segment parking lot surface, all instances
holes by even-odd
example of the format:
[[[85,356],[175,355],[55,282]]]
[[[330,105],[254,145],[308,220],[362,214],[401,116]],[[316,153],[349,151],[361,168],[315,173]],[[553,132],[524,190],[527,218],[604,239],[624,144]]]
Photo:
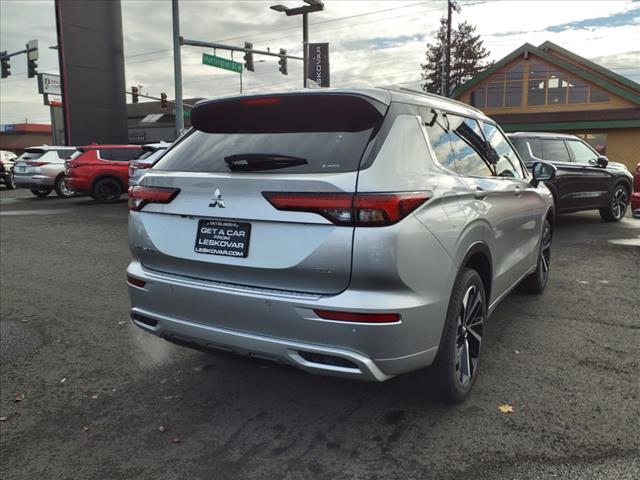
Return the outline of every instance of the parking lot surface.
[[[541,297],[512,293],[490,317],[480,376],[469,400],[452,408],[439,403],[420,373],[395,378],[383,384],[362,383],[315,376],[269,363],[207,354],[177,347],[140,331],[129,321],[125,269],[129,261],[126,202],[101,206],[87,198],[37,199],[24,190],[0,191],[0,270],[1,274],[0,369],[0,479],[46,479],[432,479],[635,479],[640,478],[640,221],[628,217],[618,224],[603,223],[597,213],[582,213],[558,217],[552,252],[552,269],[548,287]],[[512,413],[501,413],[499,405],[512,405]]]

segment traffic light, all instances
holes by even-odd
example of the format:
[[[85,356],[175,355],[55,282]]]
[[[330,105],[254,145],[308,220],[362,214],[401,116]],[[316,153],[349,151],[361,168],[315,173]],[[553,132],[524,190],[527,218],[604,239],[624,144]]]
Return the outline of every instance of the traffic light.
[[[138,103],[139,99],[138,95],[139,93],[139,88],[136,86],[132,86],[131,89],[132,99],[132,103]]]
[[[281,48],[279,51],[280,56],[279,61],[279,70],[282,74],[287,75],[288,75],[287,61],[287,57],[286,56],[287,50]]]
[[[1,78],[6,78],[11,75],[10,67],[10,57],[7,56],[7,52],[6,51],[2,51],[1,53],[0,51],[1,73]]]
[[[254,66],[253,53],[251,52],[245,52],[244,57],[244,66],[246,70],[254,72]],[[245,49],[253,49],[253,44],[249,42],[245,42]]]
[[[37,69],[38,65],[36,60],[28,60],[28,78],[33,78],[37,76]]]
[[[28,71],[28,78],[33,78],[37,76],[37,68],[38,66],[37,61],[39,57],[38,44],[38,40],[30,40],[26,45],[26,49],[28,64],[27,63]]]
[[[167,94],[165,93],[161,93],[160,98],[161,105],[161,109],[166,109],[168,105],[167,100]]]

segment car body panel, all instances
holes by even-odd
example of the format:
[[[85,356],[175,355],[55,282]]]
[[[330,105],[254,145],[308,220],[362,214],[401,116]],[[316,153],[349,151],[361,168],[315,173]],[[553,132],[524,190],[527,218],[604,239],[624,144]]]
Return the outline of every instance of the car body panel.
[[[484,114],[467,106],[434,96],[382,91],[376,97],[389,102],[381,127],[369,141],[358,170],[340,173],[226,173],[166,171],[153,166],[140,180],[140,186],[181,189],[169,204],[151,203],[129,215],[130,246],[134,259],[126,272],[144,286],[129,285],[134,324],[154,334],[197,347],[226,349],[239,353],[270,358],[314,372],[380,381],[431,364],[436,357],[454,283],[470,254],[489,251],[490,309],[537,266],[543,221],[553,209],[552,195],[542,183],[534,187],[527,173],[518,174],[524,178],[463,176],[448,170],[440,163],[425,132],[432,107],[490,123]],[[419,192],[429,199],[397,223],[381,227],[339,226],[317,213],[277,210],[261,194],[266,191],[374,194],[384,192]],[[251,241],[247,258],[204,255],[193,252],[199,218],[217,218],[251,223]],[[400,320],[389,325],[328,320],[319,317],[315,309],[368,313],[400,313]],[[340,357],[352,362],[353,368],[310,362],[299,351],[304,350]],[[340,95],[369,95],[364,91],[338,90]],[[334,95],[336,90],[317,93],[300,92],[301,97],[308,95]]]
[[[17,159],[15,167],[15,176],[16,186],[26,188],[33,188],[46,187],[53,188],[58,177],[64,176],[65,166],[65,162],[75,154],[77,150],[73,147],[57,146],[44,146],[40,147],[30,147]],[[30,165],[26,162],[41,162],[45,165],[36,166]]]
[[[131,158],[137,155],[142,147],[138,145],[94,145],[79,147],[77,149],[83,153],[67,162],[65,170],[67,177],[67,184],[76,191],[90,194],[97,180],[104,177],[112,177],[117,179],[122,187],[122,191],[126,192],[128,184],[129,166],[129,162]],[[117,151],[136,152],[130,154],[130,158],[119,160],[109,160],[101,157],[101,150],[106,151]]]
[[[557,213],[568,213],[578,211],[605,208],[609,205],[611,192],[617,184],[622,183],[627,187],[628,191],[632,192],[632,178],[630,174],[622,164],[611,162],[605,168],[595,165],[595,159],[600,155],[581,139],[572,135],[548,133],[528,132],[519,132],[508,135],[529,168],[536,159],[548,161],[554,164],[557,168],[556,179],[546,183],[554,195]],[[551,158],[545,153],[543,147],[542,157],[534,157],[531,145],[526,144],[532,140],[564,142],[569,161],[560,161],[555,158]],[[578,142],[593,152],[593,162],[583,163],[576,161],[576,156],[571,146],[573,142]]]
[[[161,142],[142,146],[142,151],[139,158],[129,161],[129,176],[128,183],[129,187],[137,185],[140,179],[147,171],[163,154],[172,144],[165,142]]]
[[[640,163],[638,163],[635,170],[634,177],[634,191],[631,198],[631,204],[632,214],[634,218],[640,218]]]

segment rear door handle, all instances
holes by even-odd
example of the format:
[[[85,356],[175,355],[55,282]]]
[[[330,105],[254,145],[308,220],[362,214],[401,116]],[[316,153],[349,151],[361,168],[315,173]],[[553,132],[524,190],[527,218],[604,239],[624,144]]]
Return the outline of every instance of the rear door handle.
[[[475,199],[479,200],[483,200],[487,195],[487,192],[483,189],[480,187],[476,187],[476,192],[475,190],[474,195]]]
[[[520,195],[521,197],[522,192],[521,188],[518,186],[516,186],[514,190],[515,195],[519,197]]]

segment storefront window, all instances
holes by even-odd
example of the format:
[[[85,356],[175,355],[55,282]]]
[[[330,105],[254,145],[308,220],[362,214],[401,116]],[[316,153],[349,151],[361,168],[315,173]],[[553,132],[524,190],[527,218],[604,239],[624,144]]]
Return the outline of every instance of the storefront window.
[[[501,72],[493,76],[489,82],[482,85],[471,93],[471,104],[478,108],[482,108],[486,107],[497,108],[519,106],[522,104],[522,86],[524,71],[524,62],[520,60],[509,67],[505,72]]]

